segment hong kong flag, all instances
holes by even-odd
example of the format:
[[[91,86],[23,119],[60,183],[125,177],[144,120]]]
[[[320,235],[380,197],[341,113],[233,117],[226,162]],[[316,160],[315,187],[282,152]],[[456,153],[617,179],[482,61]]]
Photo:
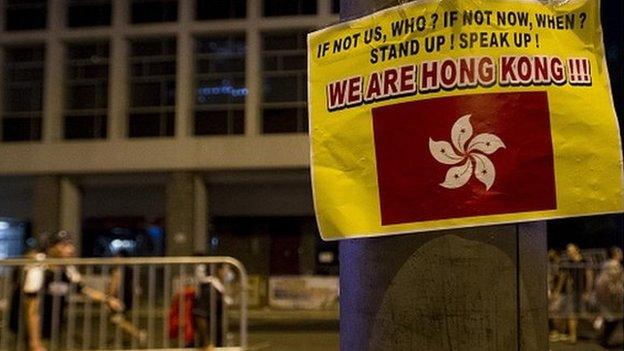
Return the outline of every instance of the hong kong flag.
[[[392,105],[372,109],[382,225],[486,215],[556,209],[556,193],[548,100],[546,92],[518,92],[469,95],[438,98]]]

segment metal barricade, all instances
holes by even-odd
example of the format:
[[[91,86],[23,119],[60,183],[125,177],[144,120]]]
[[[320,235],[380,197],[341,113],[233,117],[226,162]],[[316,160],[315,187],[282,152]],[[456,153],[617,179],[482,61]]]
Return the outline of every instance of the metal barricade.
[[[582,255],[585,259],[581,262],[574,262],[570,260],[565,252],[561,252],[561,261],[555,265],[549,264],[548,270],[549,272],[549,316],[550,319],[560,319],[573,318],[592,321],[602,316],[601,305],[598,300],[596,290],[602,267],[608,256],[607,250],[601,249],[587,249],[582,251]],[[621,311],[610,313],[620,319],[624,316]],[[560,289],[559,294],[552,294],[552,291],[558,284]],[[579,281],[575,281],[574,277],[583,277]],[[586,293],[588,283],[591,290]],[[572,280],[568,275],[573,275]],[[565,282],[561,282],[562,278]]]
[[[101,259],[97,258],[53,259],[36,260],[20,259],[0,260],[0,351],[28,351],[27,320],[36,320],[27,316],[26,306],[34,306],[30,301],[38,300],[38,314],[45,345],[48,351],[75,350],[179,350],[197,349],[207,344],[204,338],[209,337],[213,345],[220,338],[221,344],[216,350],[243,350],[247,347],[247,273],[241,262],[231,257],[166,257]],[[231,289],[238,289],[236,305],[240,313],[238,331],[229,331],[227,317]],[[25,277],[33,278],[35,270],[41,273],[42,288],[36,293],[24,293]],[[97,300],[109,301],[113,296],[131,306],[121,312],[113,310],[109,304]],[[221,334],[217,335],[218,325],[222,325]],[[116,284],[114,290],[110,290],[114,280]],[[97,294],[108,290],[110,294]],[[225,279],[224,274],[234,279]]]

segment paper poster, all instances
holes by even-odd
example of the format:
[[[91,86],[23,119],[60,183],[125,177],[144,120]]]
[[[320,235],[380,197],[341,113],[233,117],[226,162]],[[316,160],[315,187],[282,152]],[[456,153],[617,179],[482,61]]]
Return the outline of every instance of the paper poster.
[[[579,0],[545,2],[523,0],[441,0],[412,2],[309,34],[308,41],[309,98],[312,179],[316,214],[322,236],[326,240],[394,234],[619,212],[623,212],[622,157],[618,124],[613,105],[603,47],[599,1]]]

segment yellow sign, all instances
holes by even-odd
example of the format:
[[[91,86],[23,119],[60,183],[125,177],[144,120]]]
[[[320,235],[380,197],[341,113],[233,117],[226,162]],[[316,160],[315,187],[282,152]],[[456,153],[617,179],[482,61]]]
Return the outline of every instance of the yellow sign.
[[[316,212],[323,239],[341,239],[618,212],[623,212],[622,156],[617,119],[614,111],[604,53],[598,0],[572,0],[548,5],[538,1],[514,0],[440,0],[409,3],[309,34],[308,43],[309,99],[312,179]]]

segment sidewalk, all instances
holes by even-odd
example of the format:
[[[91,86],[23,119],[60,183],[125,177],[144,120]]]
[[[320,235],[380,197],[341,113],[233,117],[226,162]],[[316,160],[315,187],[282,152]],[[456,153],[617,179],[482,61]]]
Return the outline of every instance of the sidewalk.
[[[249,344],[252,350],[267,351],[339,351],[339,310],[283,310],[266,308],[248,310],[249,324]],[[232,320],[236,321],[239,316],[231,315]]]
[[[339,310],[282,310],[265,307],[260,309],[252,309],[248,311],[248,315],[249,327],[253,329],[262,329],[278,327],[284,329],[291,329],[304,327],[311,328],[309,327],[325,330],[334,330],[338,331],[339,325]],[[237,323],[238,319],[237,311],[230,311],[230,321]]]

